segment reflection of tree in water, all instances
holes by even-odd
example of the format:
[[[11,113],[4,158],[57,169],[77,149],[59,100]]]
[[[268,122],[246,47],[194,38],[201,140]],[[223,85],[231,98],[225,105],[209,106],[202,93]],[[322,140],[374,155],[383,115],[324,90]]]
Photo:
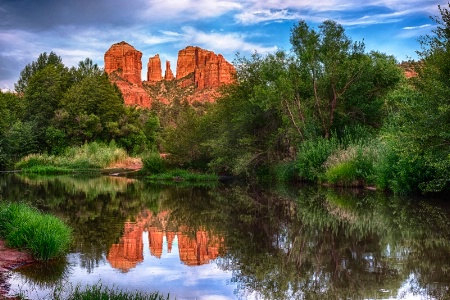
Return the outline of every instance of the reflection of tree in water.
[[[227,255],[220,263],[221,268],[234,271],[234,279],[242,289],[249,288],[258,292],[268,299],[306,299],[347,298],[351,299],[395,297],[403,283],[410,278],[410,274],[415,274],[416,281],[409,288],[408,293],[420,289],[428,295],[440,299],[448,297],[448,271],[450,256],[448,213],[434,206],[428,206],[428,210],[424,210],[425,202],[416,204],[396,198],[387,198],[382,195],[362,193],[358,195],[339,195],[331,191],[321,191],[302,189],[295,202],[279,198],[276,194],[254,192],[243,189],[233,189],[223,194],[221,201],[230,204],[222,206],[225,228],[231,229],[226,235]]]
[[[155,213],[165,210],[170,211],[170,228],[183,224],[189,224],[188,236],[193,237],[199,229],[224,237],[225,249],[220,249],[218,263],[221,269],[233,271],[233,281],[238,284],[237,293],[243,296],[254,291],[266,299],[334,299],[387,298],[409,293],[416,293],[421,296],[439,299],[449,298],[450,275],[450,210],[439,205],[387,196],[370,192],[348,190],[338,193],[334,190],[310,188],[302,188],[294,193],[287,190],[273,191],[247,187],[222,187],[211,189],[204,187],[157,187],[136,182],[116,183],[85,183],[66,179],[20,182],[10,175],[9,179],[0,178],[0,196],[4,199],[24,200],[63,218],[75,231],[74,251],[85,253],[81,260],[84,267],[89,270],[95,268],[104,257],[111,245],[118,242],[123,233],[125,221],[140,221],[134,218],[144,211]],[[97,185],[103,185],[98,191],[89,191]]]

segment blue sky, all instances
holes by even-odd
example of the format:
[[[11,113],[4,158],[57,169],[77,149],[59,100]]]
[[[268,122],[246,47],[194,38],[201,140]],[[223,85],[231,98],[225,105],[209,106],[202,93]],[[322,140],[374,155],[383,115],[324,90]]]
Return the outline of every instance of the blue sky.
[[[87,56],[103,68],[103,56],[112,44],[122,41],[127,42],[143,53],[143,79],[149,57],[159,54],[162,61],[169,60],[175,73],[177,52],[189,45],[201,47],[221,54],[232,63],[237,52],[246,57],[255,51],[263,54],[273,52],[279,49],[290,50],[289,36],[291,27],[300,20],[304,20],[313,27],[326,20],[333,20],[343,25],[348,36],[355,41],[365,41],[366,51],[375,50],[395,56],[399,61],[417,58],[415,51],[421,49],[417,40],[421,35],[431,34],[436,24],[428,17],[439,15],[438,4],[447,7],[447,2],[439,0],[370,0],[360,1],[338,0],[270,0],[264,1],[248,0],[87,0],[0,0],[0,90],[13,89],[24,66],[37,59],[40,53],[53,51],[62,58],[65,66],[75,66]]]

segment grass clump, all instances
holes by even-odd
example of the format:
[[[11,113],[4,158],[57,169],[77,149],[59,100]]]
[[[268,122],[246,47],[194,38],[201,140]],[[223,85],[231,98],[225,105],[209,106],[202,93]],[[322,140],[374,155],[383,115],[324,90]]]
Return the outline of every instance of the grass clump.
[[[110,288],[104,286],[99,282],[93,285],[87,285],[83,288],[79,285],[74,287],[72,284],[58,285],[52,289],[52,299],[57,300],[102,300],[106,299],[111,300],[169,300],[169,295],[165,296],[157,292],[149,293],[136,291],[132,292],[120,290],[114,287]],[[24,298],[24,295],[19,293],[16,297]]]
[[[218,181],[219,179],[218,175],[214,174],[207,174],[190,172],[189,170],[175,169],[174,170],[170,170],[163,173],[155,174],[150,175],[146,177],[148,181],[205,181]]]
[[[169,295],[166,297],[157,292],[152,293],[134,292],[126,292],[118,289],[112,288],[104,287],[99,282],[98,284],[87,286],[82,290],[78,285],[71,294],[65,299],[70,300],[100,300],[104,299],[115,300],[169,300]]]
[[[374,165],[376,161],[377,153],[375,147],[363,144],[349,145],[346,149],[339,150],[330,155],[324,164],[325,171],[323,176],[323,180],[328,183],[338,186],[363,186],[374,182]]]
[[[100,169],[108,167],[112,163],[123,161],[128,157],[127,153],[124,149],[117,147],[113,141],[108,145],[96,142],[92,142],[81,146],[68,148],[63,154],[58,156],[45,154],[31,154],[23,158],[16,164],[16,168],[21,169],[26,172],[40,173],[43,174],[67,173],[72,170],[93,169]]]
[[[54,216],[44,214],[33,208],[23,203],[0,203],[0,237],[6,240],[7,244],[12,247],[26,249],[30,250],[34,258],[38,260],[48,260],[64,253],[67,249],[71,241],[71,229],[62,221]]]
[[[295,165],[295,169],[298,170],[298,175],[301,179],[309,181],[316,181],[324,174],[325,170],[324,164],[328,158],[333,152],[337,151],[340,147],[340,142],[335,138],[333,137],[329,139],[321,138],[313,140],[308,140],[302,143],[299,148]]]

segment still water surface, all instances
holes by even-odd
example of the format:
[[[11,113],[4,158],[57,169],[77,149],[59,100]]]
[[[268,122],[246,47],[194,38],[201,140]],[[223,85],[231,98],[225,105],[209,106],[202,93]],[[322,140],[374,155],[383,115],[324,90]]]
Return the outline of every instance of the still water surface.
[[[215,187],[175,185],[171,186],[148,185],[138,180],[113,177],[81,177],[67,176],[47,177],[15,175],[0,175],[0,201],[25,201],[42,210],[58,216],[74,229],[74,241],[67,256],[49,263],[22,267],[12,272],[9,281],[12,294],[20,292],[30,299],[51,299],[54,286],[73,286],[100,283],[104,286],[133,291],[170,293],[171,299],[443,299],[450,298],[450,208],[442,201],[400,198],[369,191],[348,190],[342,191],[312,187],[262,187],[220,185]]]

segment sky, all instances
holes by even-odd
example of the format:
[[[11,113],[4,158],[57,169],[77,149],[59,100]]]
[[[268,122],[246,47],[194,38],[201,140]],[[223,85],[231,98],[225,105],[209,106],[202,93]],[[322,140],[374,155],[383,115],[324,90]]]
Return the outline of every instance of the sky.
[[[233,62],[237,54],[248,57],[256,51],[261,54],[273,53],[278,50],[292,51],[289,39],[291,28],[302,19],[311,27],[315,28],[326,20],[333,20],[342,25],[348,37],[355,41],[364,41],[367,53],[373,50],[395,56],[398,61],[417,59],[416,51],[420,50],[419,37],[432,33],[437,26],[430,16],[439,16],[438,4],[448,8],[447,1],[435,0],[277,0],[260,1],[256,0],[78,0],[0,0],[0,90],[13,90],[23,68],[37,59],[40,53],[53,51],[62,58],[64,65],[71,67],[88,57],[100,66],[104,67],[104,54],[112,44],[125,41],[143,53],[142,60],[142,78],[146,79],[146,68],[149,57],[159,54],[164,68],[166,59],[171,62],[172,69],[175,73],[178,51],[188,46],[198,46],[224,56],[228,61]]]

